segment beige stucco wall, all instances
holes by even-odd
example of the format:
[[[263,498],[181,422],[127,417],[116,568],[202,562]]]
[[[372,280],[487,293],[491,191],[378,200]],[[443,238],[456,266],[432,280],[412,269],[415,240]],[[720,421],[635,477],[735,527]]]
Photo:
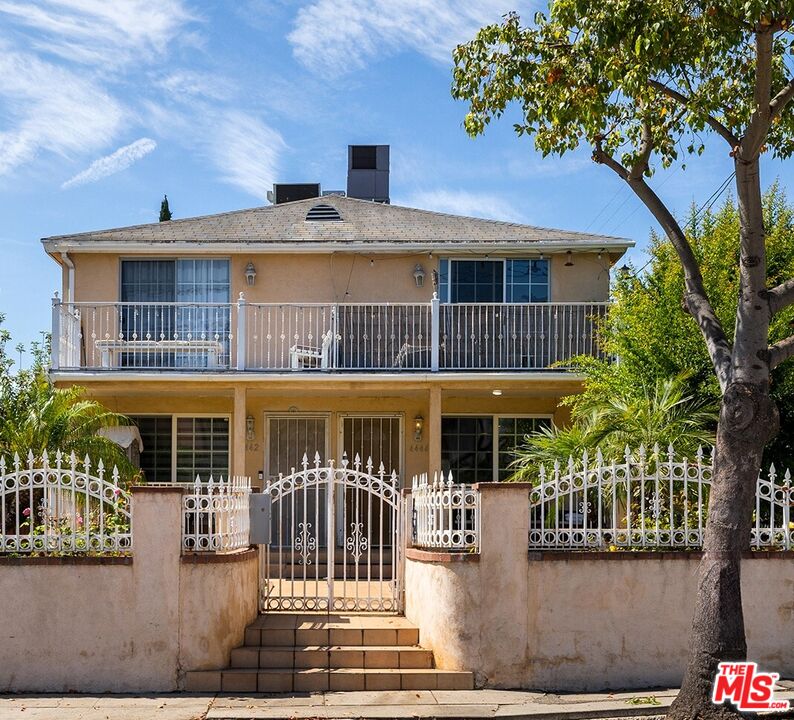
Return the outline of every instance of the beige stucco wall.
[[[236,300],[242,291],[249,302],[271,303],[286,302],[300,303],[323,302],[428,302],[432,296],[432,270],[437,269],[438,257],[425,254],[360,254],[346,253],[304,254],[241,254],[231,255],[207,255],[202,257],[229,257],[231,261],[231,300]],[[596,253],[576,253],[572,255],[573,266],[567,267],[565,254],[550,256],[550,278],[551,300],[557,302],[607,301],[609,286],[609,259],[605,253],[600,260]],[[77,253],[69,255],[75,266],[75,302],[119,301],[120,297],[120,256],[115,254]],[[253,262],[257,273],[255,285],[248,287],[243,273],[248,262]],[[416,288],[413,272],[417,264],[421,264],[426,274],[424,288]],[[171,255],[135,256],[138,257],[175,257]]]
[[[695,554],[632,554],[628,556],[592,554],[546,554],[543,559],[532,559],[526,550],[525,490],[487,490],[482,495],[482,552],[479,562],[430,562],[412,559],[406,561],[406,616],[420,627],[420,643],[433,649],[439,668],[473,670],[480,685],[570,691],[677,686],[684,672],[699,557]],[[749,658],[760,663],[763,668],[789,678],[794,672],[794,554],[759,555],[742,563],[742,583]]]
[[[35,559],[0,564],[0,605],[3,609],[0,649],[0,692],[110,692],[169,691],[179,689],[184,671],[226,665],[231,648],[242,643],[245,626],[256,616],[257,562],[253,552],[235,561],[194,565],[181,562],[181,492],[136,491],[133,496],[134,555],[132,565],[70,563],[61,565],[35,564]]]

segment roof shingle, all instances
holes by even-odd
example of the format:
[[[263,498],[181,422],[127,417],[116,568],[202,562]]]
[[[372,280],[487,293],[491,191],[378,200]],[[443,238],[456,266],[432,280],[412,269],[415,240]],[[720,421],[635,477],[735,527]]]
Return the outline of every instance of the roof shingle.
[[[229,212],[213,215],[68,235],[53,236],[43,239],[45,245],[67,246],[73,243],[170,244],[196,243],[304,244],[441,245],[514,244],[519,245],[542,242],[581,244],[603,244],[611,246],[632,246],[633,242],[624,238],[544,228],[514,223],[459,216],[424,210],[377,203],[340,196],[326,196],[282,204]],[[317,204],[334,207],[341,216],[341,222],[306,221],[306,213]]]

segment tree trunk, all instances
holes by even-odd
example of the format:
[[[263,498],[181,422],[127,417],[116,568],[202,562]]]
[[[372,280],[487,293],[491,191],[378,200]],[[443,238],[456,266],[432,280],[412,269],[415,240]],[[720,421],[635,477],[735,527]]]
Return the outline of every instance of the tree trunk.
[[[730,382],[723,393],[713,460],[713,476],[690,642],[690,654],[681,690],[667,717],[677,720],[737,717],[738,713],[731,705],[715,706],[711,701],[712,686],[720,661],[746,660],[747,653],[741,594],[740,556],[749,546],[754,500],[764,446],[778,432],[778,412],[769,395],[768,331],[770,315],[768,302],[764,299],[766,280],[765,235],[763,221],[758,157],[749,161],[737,156],[736,163],[737,196],[740,214],[740,295],[737,310]]]
[[[741,555],[748,547],[752,523],[752,511],[763,449],[770,436],[777,429],[777,412],[766,387],[735,383],[729,386],[723,398],[714,456],[714,467],[703,553],[699,568],[698,587],[690,643],[690,656],[681,690],[668,715],[675,720],[738,717],[731,707],[715,707],[711,701],[712,686],[719,662],[745,659],[747,653],[741,595],[740,574]]]

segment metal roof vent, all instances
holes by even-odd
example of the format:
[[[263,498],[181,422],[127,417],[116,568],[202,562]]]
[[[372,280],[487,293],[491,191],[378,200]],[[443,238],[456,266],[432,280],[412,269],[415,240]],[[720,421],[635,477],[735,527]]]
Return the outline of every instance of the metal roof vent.
[[[307,221],[343,221],[337,209],[329,205],[323,204],[319,204],[310,208],[305,219]]]

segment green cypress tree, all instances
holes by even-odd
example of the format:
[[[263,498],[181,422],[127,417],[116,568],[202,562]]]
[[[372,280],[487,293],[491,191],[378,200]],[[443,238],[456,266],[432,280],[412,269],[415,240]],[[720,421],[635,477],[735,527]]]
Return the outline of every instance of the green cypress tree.
[[[161,205],[159,217],[159,222],[167,221],[171,220],[172,216],[169,206],[167,195],[164,195],[164,199],[162,200]]]

